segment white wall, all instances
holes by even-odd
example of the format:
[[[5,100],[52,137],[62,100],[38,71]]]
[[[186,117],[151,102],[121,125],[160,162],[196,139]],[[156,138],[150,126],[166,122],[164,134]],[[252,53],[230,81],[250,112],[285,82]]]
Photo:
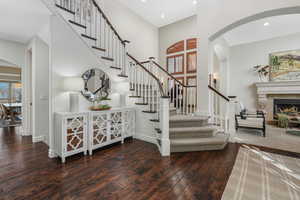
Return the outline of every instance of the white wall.
[[[32,96],[33,112],[33,133],[32,137],[34,142],[43,141],[48,145],[49,139],[49,47],[43,40],[36,36],[30,43],[28,49],[31,49],[32,53],[32,81],[32,86],[33,84],[32,92],[33,98]]]
[[[300,33],[291,35],[257,42],[230,47],[230,65],[229,69],[230,73],[229,94],[232,95],[236,95],[241,102],[249,109],[257,109],[257,95],[256,88],[254,83],[259,81],[258,74],[253,72],[253,66],[260,65],[269,65],[269,54],[276,52],[300,49]]]
[[[137,59],[142,61],[147,59],[152,56],[158,57],[158,28],[147,22],[123,5],[117,0],[97,0],[101,8],[110,20],[113,25],[122,38],[124,40],[128,40],[131,42],[128,46],[128,52],[137,58]]]
[[[166,26],[159,28],[159,62],[162,66],[166,66],[166,51],[170,46],[179,41],[197,37],[197,16],[191,16],[191,17],[184,19]]]
[[[25,51],[26,47],[24,44],[16,42],[3,40],[0,39],[0,59],[7,61],[16,65],[19,67],[23,68],[25,65]]]
[[[37,34],[41,40],[43,40],[49,47],[51,42],[50,27],[50,16],[49,19],[45,25],[44,23],[44,25],[41,29]]]
[[[211,36],[222,29],[231,24],[246,17],[248,17],[266,11],[287,7],[300,6],[300,0],[262,0],[253,0],[249,1],[233,0],[222,1],[216,0],[203,0],[198,2],[198,9],[197,13],[198,19],[198,31],[199,44],[198,51],[199,55],[198,56],[199,61],[198,64],[198,86],[199,94],[208,94],[209,92],[207,86],[208,80],[208,76],[213,60],[213,53],[211,44],[209,38]],[[204,95],[198,98],[199,111],[205,115],[209,114],[209,95]]]
[[[80,77],[83,73],[92,68],[99,68],[101,69],[106,66],[101,66],[101,63],[97,59],[97,58],[87,46],[78,37],[74,31],[63,22],[59,17],[53,16],[51,20],[51,43],[52,77],[52,84],[53,112],[62,111],[69,111],[69,97],[67,91],[64,91],[63,84],[63,79],[66,77]],[[80,110],[87,110],[91,104],[87,101],[80,95]]]

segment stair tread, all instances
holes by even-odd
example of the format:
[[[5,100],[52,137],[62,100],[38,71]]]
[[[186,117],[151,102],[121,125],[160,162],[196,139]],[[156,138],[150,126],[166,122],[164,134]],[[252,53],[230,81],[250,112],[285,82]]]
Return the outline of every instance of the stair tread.
[[[75,12],[71,10],[69,10],[69,9],[59,5],[60,4],[56,4],[56,8],[57,7],[72,14],[75,15]]]
[[[97,50],[105,52],[107,50],[96,46],[92,46],[92,48]]]
[[[74,20],[69,20],[70,23],[80,27],[86,29],[86,26],[77,22],[73,21]]]
[[[103,56],[100,58],[110,61],[114,61],[114,59],[112,58],[107,57]]]
[[[212,126],[203,126],[201,127],[178,127],[170,128],[169,131],[171,133],[186,132],[206,132],[210,131],[208,132],[216,131],[217,129],[216,127]]]
[[[118,70],[122,70],[120,69],[122,68],[118,67],[111,66],[110,68]]]
[[[97,39],[93,37],[89,36],[85,34],[81,34],[82,37],[92,40],[96,41]]]
[[[198,116],[182,115],[175,115],[170,117],[170,122],[180,122],[191,121],[189,122],[201,121],[208,120],[208,117]]]
[[[158,112],[154,111],[148,111],[146,110],[141,112],[148,113],[152,113],[153,114]]]
[[[137,105],[144,105],[145,106],[150,104],[147,103],[134,103]]]
[[[203,138],[180,138],[170,139],[171,145],[176,146],[180,146],[197,145],[217,145],[227,143],[228,141],[229,136],[224,134],[218,134],[213,137]]]
[[[118,75],[119,77],[128,78],[128,77],[129,76],[120,74]]]
[[[129,96],[129,98],[143,98],[140,96]]]

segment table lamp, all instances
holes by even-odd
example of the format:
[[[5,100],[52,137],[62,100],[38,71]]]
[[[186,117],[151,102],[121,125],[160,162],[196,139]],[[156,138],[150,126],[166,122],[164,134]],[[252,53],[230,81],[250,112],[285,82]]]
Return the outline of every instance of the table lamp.
[[[64,80],[64,90],[68,92],[69,92],[69,111],[72,112],[78,112],[79,110],[79,97],[80,91],[82,91],[84,87],[84,83],[82,78],[80,77],[66,77]]]

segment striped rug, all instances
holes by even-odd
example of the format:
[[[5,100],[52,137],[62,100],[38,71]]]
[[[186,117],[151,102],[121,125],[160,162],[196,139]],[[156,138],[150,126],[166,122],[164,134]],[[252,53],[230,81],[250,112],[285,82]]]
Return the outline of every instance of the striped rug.
[[[300,159],[264,152],[256,148],[246,146],[240,147],[240,149],[232,172],[222,197],[222,200],[300,200]]]

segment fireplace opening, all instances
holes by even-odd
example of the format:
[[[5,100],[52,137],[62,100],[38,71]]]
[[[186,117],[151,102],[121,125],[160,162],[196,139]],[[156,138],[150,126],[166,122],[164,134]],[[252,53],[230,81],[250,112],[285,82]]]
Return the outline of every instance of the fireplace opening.
[[[273,115],[275,120],[278,119],[278,114],[282,114],[286,115],[290,117],[296,117],[296,118],[300,117],[300,99],[274,99],[274,115]]]

